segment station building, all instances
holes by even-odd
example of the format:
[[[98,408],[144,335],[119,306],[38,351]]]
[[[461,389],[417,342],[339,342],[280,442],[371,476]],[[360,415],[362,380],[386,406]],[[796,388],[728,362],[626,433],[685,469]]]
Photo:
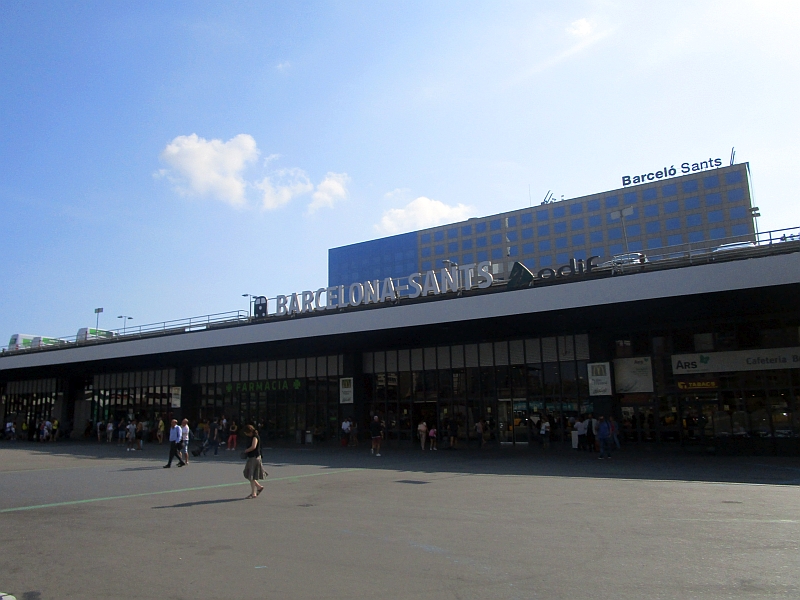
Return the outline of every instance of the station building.
[[[768,234],[761,243],[736,248],[672,249],[647,263],[604,269],[586,248],[585,257],[552,255],[552,267],[541,267],[530,282],[491,277],[492,258],[465,266],[463,253],[455,255],[462,267],[425,269],[421,259],[395,265],[382,282],[376,271],[350,273],[349,283],[297,294],[309,302],[282,315],[272,314],[126,334],[110,339],[80,340],[57,347],[3,353],[0,357],[0,387],[4,419],[34,425],[37,419],[55,417],[72,424],[77,437],[99,420],[172,416],[195,420],[219,416],[259,425],[266,439],[291,443],[335,443],[342,419],[352,417],[364,432],[374,414],[384,422],[388,445],[413,444],[418,421],[437,424],[440,432],[453,429],[459,445],[479,445],[476,422],[486,421],[488,444],[524,449],[538,444],[540,419],[549,419],[553,443],[570,444],[572,420],[581,413],[616,415],[627,443],[702,446],[719,451],[800,454],[800,232],[797,228]],[[730,218],[731,189],[746,190],[742,207],[750,206],[745,167],[717,169],[718,187],[703,196],[720,193],[726,234],[752,222]],[[684,207],[683,177],[656,186],[659,217],[667,217],[664,185],[676,185],[681,220],[693,214]],[[392,289],[403,268],[417,297]],[[373,296],[365,296],[366,283],[375,277],[380,286]],[[535,215],[542,207],[520,211],[516,229],[521,237],[522,214]],[[599,211],[605,244],[611,225]],[[559,222],[552,206],[546,206],[548,224]],[[649,206],[637,188],[637,211]],[[695,180],[703,191],[708,173]],[[711,234],[707,220],[702,225],[704,237]],[[501,219],[504,236],[512,226]],[[582,199],[585,220],[590,200]]]

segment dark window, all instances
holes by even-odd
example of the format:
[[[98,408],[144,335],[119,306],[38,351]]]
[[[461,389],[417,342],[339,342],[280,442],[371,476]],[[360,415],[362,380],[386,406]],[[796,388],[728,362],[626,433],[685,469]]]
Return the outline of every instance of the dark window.
[[[488,260],[488,253],[485,251],[478,251],[477,254],[477,261],[480,262]]]
[[[657,188],[651,188],[643,190],[642,195],[642,199],[645,200],[649,200],[656,199],[657,197]]]
[[[550,251],[551,247],[551,245],[550,240],[540,240],[538,246],[540,252]]]
[[[668,197],[672,196],[677,195],[677,184],[669,184],[662,187],[662,197]]]
[[[672,218],[665,221],[665,227],[667,231],[679,229],[681,228],[680,218]]]
[[[567,226],[566,222],[561,222],[553,224],[553,229],[554,233],[562,233],[566,232],[567,228]]]
[[[581,234],[577,234],[579,235],[574,235],[572,238],[572,244],[575,246],[581,246],[585,244],[585,235]]]
[[[596,227],[601,225],[602,224],[601,217],[600,215],[593,215],[588,218],[589,227]]]
[[[487,245],[487,237],[485,236],[479,236],[476,241],[477,247],[486,247]]]
[[[614,227],[616,228],[612,228],[608,229],[608,240],[616,240],[622,238],[622,229],[619,227]]]
[[[653,217],[659,215],[659,205],[649,205],[644,207],[644,215],[647,217]]]
[[[458,251],[458,242],[449,242],[447,246],[448,246],[448,252],[453,253],[454,253]]]
[[[548,220],[549,216],[549,212],[546,208],[545,210],[541,210],[537,211],[537,220],[540,221],[544,221]]]
[[[571,228],[573,231],[576,230],[580,230],[584,228],[584,219],[582,218],[576,218],[571,221]]]
[[[456,228],[452,228],[447,230],[447,235],[448,239],[453,239],[458,237],[458,229]]]
[[[521,233],[523,239],[529,239],[533,237],[533,229],[531,228],[524,228],[526,229],[522,229]]]
[[[444,231],[438,231],[434,232],[434,241],[443,241],[444,239]]]
[[[716,210],[714,211],[709,211],[707,215],[707,219],[709,223],[716,223],[724,221],[724,215],[722,210]]]
[[[516,230],[511,230],[506,232],[506,240],[510,242],[516,242],[518,238],[518,234]]]
[[[581,203],[575,203],[570,206],[570,214],[574,215],[583,213],[583,207]]]
[[[484,222],[480,222],[476,224],[475,225],[475,229],[476,233],[482,233],[486,231],[486,227],[487,227],[485,220]]]
[[[563,206],[558,206],[553,208],[553,217],[556,218],[563,218],[565,215],[565,207]]]
[[[462,250],[471,250],[473,246],[473,241],[470,239],[463,239],[461,244],[462,246]]]
[[[637,199],[637,197],[636,192],[629,192],[624,194],[623,198],[625,204],[632,204],[636,203]]]
[[[713,175],[704,178],[703,181],[705,189],[710,189],[715,188],[719,186],[719,179],[717,175]]]
[[[502,242],[502,238],[501,234],[492,234],[490,237],[492,245],[496,245],[501,243]]]
[[[550,234],[550,230],[549,225],[539,225],[537,229],[537,235],[541,237],[542,236],[547,236]]]
[[[472,225],[466,225],[461,227],[461,231],[462,235],[467,236],[472,234]]]
[[[744,188],[736,188],[731,190],[727,194],[727,198],[729,202],[734,202],[741,201],[744,197]]]
[[[712,193],[714,194],[709,194],[705,196],[705,202],[706,206],[712,206],[720,204],[722,200],[720,193]]]
[[[660,221],[652,221],[646,223],[645,228],[646,233],[652,234],[660,232],[661,229],[661,225]]]
[[[612,196],[605,198],[605,204],[606,208],[617,207],[619,204],[619,200],[617,196]]]
[[[696,209],[700,207],[700,201],[699,197],[691,197],[693,198],[688,198],[684,200],[684,209],[689,210]]]
[[[494,231],[501,229],[501,223],[500,219],[496,219],[489,222],[490,230]]]
[[[599,199],[594,199],[587,202],[587,210],[590,212],[596,211],[600,209],[600,203]]]
[[[431,237],[430,233],[426,233],[421,235],[420,240],[422,244],[427,244],[431,243]]]
[[[664,205],[664,210],[665,214],[671,214],[679,211],[679,204],[677,200],[666,202],[665,201]]]
[[[491,251],[491,256],[492,260],[498,260],[503,258],[503,256],[502,249],[498,248],[493,248]]]
[[[590,232],[590,242],[593,243],[598,243],[603,241],[603,232],[601,231]]]
[[[528,255],[533,254],[534,252],[534,244],[532,243],[525,243],[527,244],[523,244],[522,249],[523,254]]]
[[[438,256],[444,254],[444,245],[435,245],[434,250],[434,254]]]
[[[517,218],[514,216],[512,216],[507,218],[507,227],[516,227],[517,225]]]
[[[555,239],[555,246],[558,250],[559,249],[567,248],[568,244],[567,243],[567,238],[565,237],[560,237]]]
[[[421,256],[425,258],[430,257],[431,255],[431,248],[429,247],[423,247],[421,250]]]
[[[682,189],[683,193],[689,193],[694,192],[698,190],[698,184],[697,180],[689,180],[691,181],[686,181],[682,183]]]

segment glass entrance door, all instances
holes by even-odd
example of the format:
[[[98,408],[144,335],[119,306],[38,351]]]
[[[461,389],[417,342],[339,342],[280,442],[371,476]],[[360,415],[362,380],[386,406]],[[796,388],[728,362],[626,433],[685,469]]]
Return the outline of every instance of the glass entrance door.
[[[504,445],[513,444],[513,416],[512,403],[511,399],[497,399],[497,406],[498,413],[497,418],[497,433],[500,443]]]
[[[530,440],[530,427],[528,403],[526,399],[515,398],[513,401],[513,440],[516,445],[527,445]]]
[[[713,445],[717,429],[723,429],[727,426],[723,419],[719,419],[719,399],[715,393],[703,396],[696,396],[685,398],[682,404],[682,414],[681,418],[682,438],[685,444]]]

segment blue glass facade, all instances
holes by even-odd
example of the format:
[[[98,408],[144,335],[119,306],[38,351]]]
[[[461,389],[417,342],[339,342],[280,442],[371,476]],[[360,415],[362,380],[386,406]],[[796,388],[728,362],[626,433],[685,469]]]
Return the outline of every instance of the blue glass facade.
[[[445,259],[462,264],[488,260],[510,264],[519,260],[533,270],[564,263],[569,257],[582,258],[595,254],[605,258],[627,251],[641,251],[660,254],[686,249],[685,244],[717,246],[724,238],[752,236],[754,229],[750,208],[749,166],[745,163],[548,204],[333,249],[329,250],[329,285],[338,285],[390,276],[404,277],[413,272],[441,268]],[[633,207],[633,214],[625,218],[625,228],[611,213]]]

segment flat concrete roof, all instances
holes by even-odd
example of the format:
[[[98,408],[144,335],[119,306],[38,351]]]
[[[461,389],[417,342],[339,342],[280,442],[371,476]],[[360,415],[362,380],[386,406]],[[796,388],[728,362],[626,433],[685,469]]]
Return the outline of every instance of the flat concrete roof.
[[[371,310],[332,313],[308,318],[287,318],[232,327],[129,340],[0,357],[0,371],[172,353],[367,332],[521,315],[720,292],[764,288],[800,283],[800,252],[647,272],[510,291],[427,302],[389,305]]]

